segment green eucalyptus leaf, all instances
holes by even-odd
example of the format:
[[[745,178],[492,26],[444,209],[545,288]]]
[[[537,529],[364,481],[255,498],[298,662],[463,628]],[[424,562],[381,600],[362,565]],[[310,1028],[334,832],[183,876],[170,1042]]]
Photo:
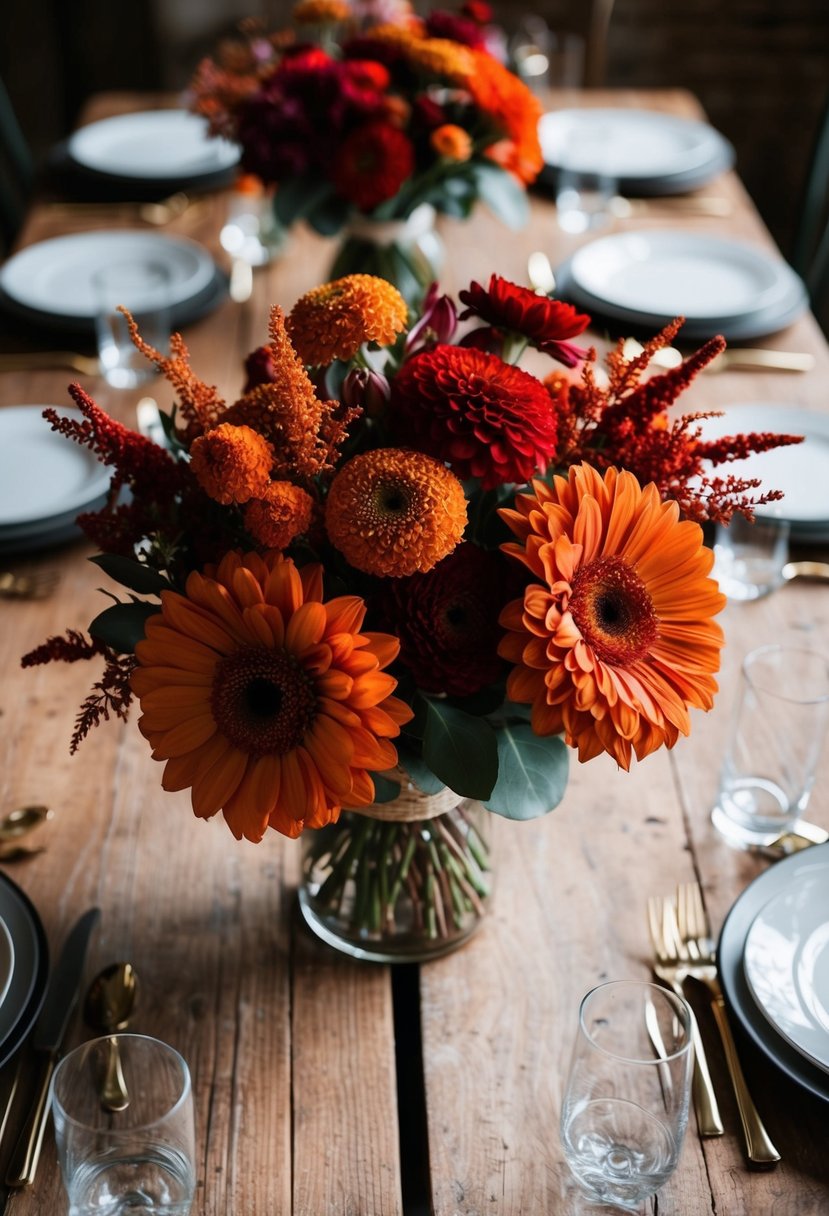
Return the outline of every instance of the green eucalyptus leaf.
[[[559,804],[566,789],[568,773],[568,756],[566,746],[558,736],[537,736],[528,724],[519,723],[502,727],[497,731],[498,778],[494,788],[485,803],[486,809],[510,819],[524,820],[543,816]]]
[[[332,191],[329,183],[312,177],[298,177],[287,179],[281,184],[274,198],[274,210],[277,218],[285,227],[289,227],[296,221],[321,204]]]
[[[166,589],[172,589],[169,580],[155,570],[134,560],[115,554],[98,554],[88,559],[98,566],[116,582],[134,591],[144,594],[157,594]]]
[[[445,788],[445,784],[434,774],[418,753],[412,748],[398,742],[397,747],[400,766],[407,772],[415,786],[425,794],[437,794]]]
[[[392,801],[400,795],[400,783],[390,779],[379,773],[373,772],[369,774],[373,782],[375,791],[374,802],[380,804]]]
[[[106,609],[93,620],[89,627],[89,633],[119,653],[133,653],[138,642],[144,638],[146,621],[159,613],[159,607],[154,604],[134,601],[130,603],[118,603]]]
[[[425,698],[428,704],[423,742],[423,759],[433,773],[455,792],[463,796],[483,800],[490,796],[498,775],[497,734],[485,719],[471,715],[445,702]]]
[[[327,236],[334,236],[340,231],[347,218],[350,206],[346,200],[330,192],[317,201],[305,211],[305,217],[309,225],[322,235]]]
[[[511,173],[491,163],[479,164],[472,166],[479,195],[489,208],[512,230],[517,230],[525,226],[529,218],[529,203],[525,189]]]

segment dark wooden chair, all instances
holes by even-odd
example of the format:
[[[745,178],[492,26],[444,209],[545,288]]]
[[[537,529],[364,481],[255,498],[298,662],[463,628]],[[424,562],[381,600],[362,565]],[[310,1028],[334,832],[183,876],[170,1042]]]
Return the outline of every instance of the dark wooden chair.
[[[22,223],[33,187],[35,171],[32,157],[5,86],[0,78],[0,249],[6,252],[11,248]]]
[[[828,97],[816,136],[806,180],[792,250],[791,263],[805,281],[813,310],[826,329],[829,322],[829,99]]]

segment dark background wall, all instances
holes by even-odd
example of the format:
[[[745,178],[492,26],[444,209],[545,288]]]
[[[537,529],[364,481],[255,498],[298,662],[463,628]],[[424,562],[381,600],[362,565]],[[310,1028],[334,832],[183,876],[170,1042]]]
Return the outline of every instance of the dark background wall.
[[[784,252],[789,250],[812,146],[829,90],[829,1],[819,0],[616,0],[608,39],[607,82],[610,86],[687,87],[700,98],[712,123],[735,144],[740,175]],[[33,149],[41,157],[53,142],[70,131],[85,97],[102,89],[179,88],[218,34],[246,13],[277,19],[290,8],[273,0],[1,0],[0,5],[0,69]],[[547,0],[532,6],[554,26],[570,25],[583,10],[588,0]],[[517,3],[494,4],[504,25],[514,28],[525,8]]]

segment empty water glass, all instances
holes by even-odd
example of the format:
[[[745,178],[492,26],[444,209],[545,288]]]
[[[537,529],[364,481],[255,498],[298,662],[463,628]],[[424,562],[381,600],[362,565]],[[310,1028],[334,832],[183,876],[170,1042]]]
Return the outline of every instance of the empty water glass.
[[[784,832],[791,829],[807,807],[829,721],[829,658],[810,649],[770,644],[751,651],[743,662],[740,690],[721,772],[716,806],[712,812],[712,823],[730,844],[744,849],[772,844]]]
[[[133,316],[143,339],[162,353],[168,352],[171,326],[170,303],[170,271],[161,260],[137,258],[115,262],[96,271],[91,280],[97,303],[96,330],[101,371],[108,383],[117,388],[131,388],[158,374],[152,362],[137,350],[131,339],[126,319],[118,310],[119,306],[127,308]]]
[[[690,1081],[692,1065],[691,1011],[681,998],[654,984],[637,981],[612,981],[590,991],[581,1002],[578,1030],[561,1113],[561,1137],[567,1162],[582,1190],[593,1201],[635,1210],[661,1187],[676,1168],[688,1120]]]
[[[750,601],[763,597],[783,584],[783,568],[788,558],[789,523],[772,517],[758,518],[751,522],[739,514],[735,514],[728,525],[717,525],[714,545],[715,563],[712,573],[719,583],[721,591],[732,601]]]
[[[195,1188],[195,1146],[192,1093],[189,1071],[183,1058],[171,1047],[155,1039],[139,1035],[121,1034],[89,1041],[68,1054],[59,1064],[54,1075],[52,1096],[55,1131],[60,1166],[69,1201],[69,1216],[122,1216],[139,1211],[149,1216],[189,1216]],[[117,1053],[129,1102],[124,1110],[116,1111],[102,1099],[103,1085],[114,1049]]]
[[[561,152],[556,177],[556,197],[557,219],[560,229],[572,234],[579,234],[606,226],[614,217],[613,205],[618,191],[618,181],[612,170],[613,162],[613,146],[606,134],[599,129],[595,134],[569,138]]]

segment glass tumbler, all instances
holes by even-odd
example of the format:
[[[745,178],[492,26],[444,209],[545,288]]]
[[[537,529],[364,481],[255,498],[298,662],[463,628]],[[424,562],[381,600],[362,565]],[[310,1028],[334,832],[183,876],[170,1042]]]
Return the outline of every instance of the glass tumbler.
[[[783,567],[788,559],[789,523],[775,518],[757,518],[753,523],[736,513],[728,525],[717,525],[714,548],[715,564],[712,573],[719,583],[721,591],[732,601],[750,601],[763,597],[784,584]]]
[[[92,278],[92,287],[97,302],[96,331],[101,372],[109,384],[118,388],[131,388],[158,375],[154,364],[133,345],[125,317],[117,309],[122,305],[130,311],[144,340],[162,353],[168,353],[171,327],[171,278],[168,266],[160,260],[137,258],[114,262],[96,271]]]
[[[688,1120],[690,1079],[693,1058],[690,1009],[681,998],[654,984],[636,981],[614,981],[592,989],[581,1002],[578,1029],[561,1113],[561,1137],[567,1162],[579,1185],[591,1201],[635,1210],[661,1187],[676,1168]]]
[[[195,1188],[195,1146],[192,1092],[188,1065],[177,1051],[156,1039],[138,1035],[120,1034],[89,1041],[68,1054],[59,1064],[54,1074],[52,1100],[59,1163],[69,1200],[69,1216],[132,1216],[139,1212],[148,1216],[189,1216]],[[126,1109],[115,1111],[103,1101],[103,1086],[115,1051],[128,1097]]]
[[[712,812],[712,823],[729,843],[743,849],[771,844],[805,812],[815,778],[817,765],[829,721],[829,658],[811,649],[770,644],[751,651],[744,660],[739,695],[720,776],[717,802]]]

